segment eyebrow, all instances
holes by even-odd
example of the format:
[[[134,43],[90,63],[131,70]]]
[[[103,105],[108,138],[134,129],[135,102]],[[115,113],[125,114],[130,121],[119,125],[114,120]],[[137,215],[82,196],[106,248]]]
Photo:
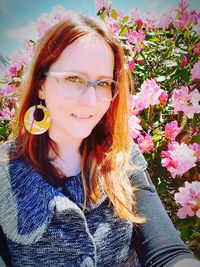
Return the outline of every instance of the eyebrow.
[[[66,70],[62,72],[71,72],[75,74],[79,74],[84,76],[87,77],[88,77],[87,73],[78,71],[73,69],[69,69],[71,70]],[[109,79],[113,80],[113,77],[111,76],[101,75],[96,78],[98,79]]]

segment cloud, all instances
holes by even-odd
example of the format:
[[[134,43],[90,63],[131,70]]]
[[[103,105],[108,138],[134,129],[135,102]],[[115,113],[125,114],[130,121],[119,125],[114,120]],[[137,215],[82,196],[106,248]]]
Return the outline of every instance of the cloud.
[[[34,21],[29,21],[28,25],[23,27],[15,28],[5,29],[4,32],[7,38],[11,40],[17,41],[21,43],[23,43],[24,40],[27,39],[37,40],[38,38],[38,36],[35,23]]]

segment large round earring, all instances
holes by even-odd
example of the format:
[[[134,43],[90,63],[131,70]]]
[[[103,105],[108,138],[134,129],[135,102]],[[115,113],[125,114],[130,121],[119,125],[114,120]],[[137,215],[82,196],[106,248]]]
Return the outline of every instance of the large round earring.
[[[30,107],[26,112],[24,118],[24,125],[28,132],[29,132],[34,135],[38,135],[42,134],[48,130],[51,124],[51,118],[47,108],[40,103],[39,105],[35,105]],[[43,116],[42,120],[35,120],[34,115],[34,114],[37,109],[37,112],[39,108],[40,109],[43,111]]]

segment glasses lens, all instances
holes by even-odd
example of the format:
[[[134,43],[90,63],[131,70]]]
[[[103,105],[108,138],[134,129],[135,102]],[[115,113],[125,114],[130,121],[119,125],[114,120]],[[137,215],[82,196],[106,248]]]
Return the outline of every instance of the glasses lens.
[[[97,82],[95,88],[96,86],[96,91],[97,97],[98,97],[103,101],[110,101],[114,99],[118,93],[117,89],[116,82],[112,80],[102,80]]]
[[[60,79],[62,89],[67,97],[72,98],[74,98],[79,96],[82,94],[83,94],[87,87],[87,81],[81,77],[73,75],[66,75],[62,77],[61,80]]]

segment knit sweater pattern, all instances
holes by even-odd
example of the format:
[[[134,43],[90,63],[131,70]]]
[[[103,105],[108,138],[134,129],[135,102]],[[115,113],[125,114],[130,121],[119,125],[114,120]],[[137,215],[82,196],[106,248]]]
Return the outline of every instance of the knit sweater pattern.
[[[9,250],[12,260],[12,266],[17,267],[27,266],[70,267],[80,266],[81,267],[104,267],[113,265],[116,267],[140,266],[136,253],[132,245],[133,237],[132,235],[133,227],[132,223],[118,218],[114,214],[107,197],[103,194],[98,204],[88,203],[87,211],[83,212],[82,207],[84,197],[81,174],[71,178],[65,182],[64,187],[54,187],[43,178],[32,166],[27,159],[22,158],[14,161],[2,161],[0,169],[0,224],[6,236]],[[146,168],[147,164],[135,144],[133,144],[132,157],[135,164],[139,166],[139,169],[132,173],[133,177]],[[9,145],[4,148],[8,150]]]

